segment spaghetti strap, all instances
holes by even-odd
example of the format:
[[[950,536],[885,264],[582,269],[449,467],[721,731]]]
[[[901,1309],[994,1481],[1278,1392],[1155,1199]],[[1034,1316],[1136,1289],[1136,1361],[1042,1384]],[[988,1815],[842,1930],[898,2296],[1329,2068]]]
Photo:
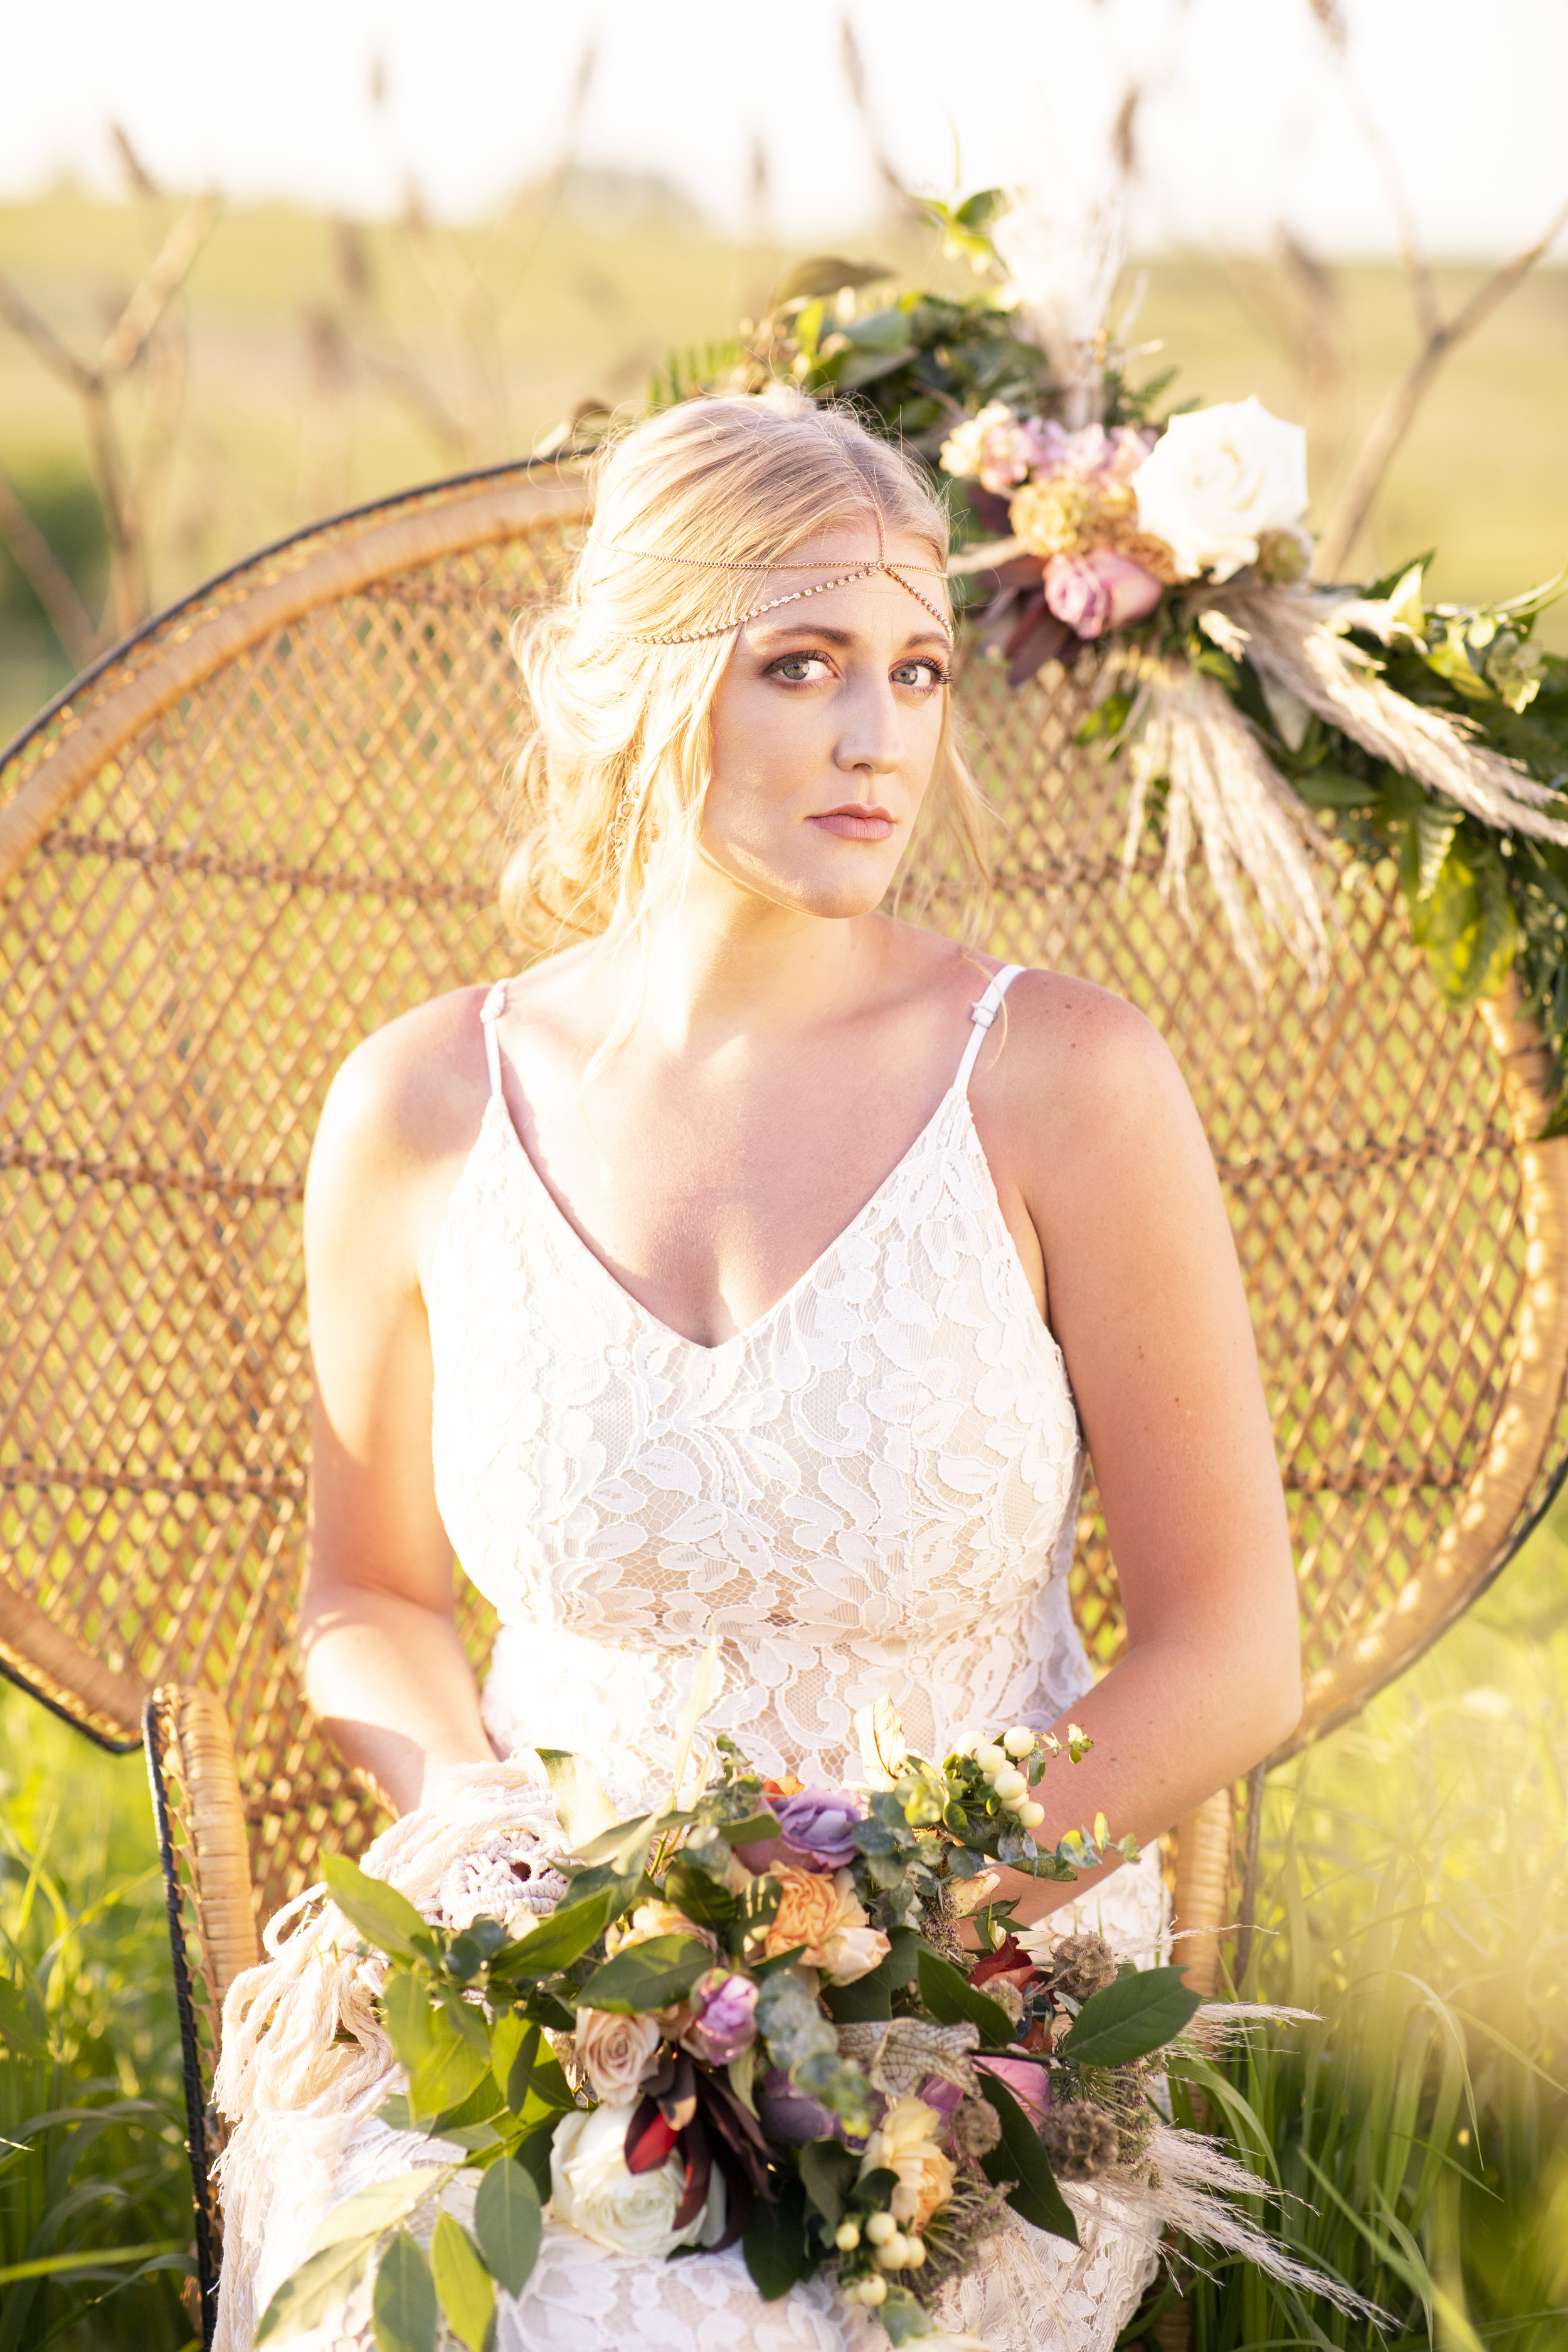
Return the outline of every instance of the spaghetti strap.
[[[507,999],[507,982],[503,981],[493,985],[488,993],[479,1013],[484,1041],[492,1098],[501,1097],[503,1091],[496,1025],[504,1011]]]
[[[954,1083],[954,1092],[965,1093],[982,1044],[1001,1008],[1006,990],[1024,967],[1009,964],[995,974],[972,1010],[971,1020],[974,1026],[959,1067]]]

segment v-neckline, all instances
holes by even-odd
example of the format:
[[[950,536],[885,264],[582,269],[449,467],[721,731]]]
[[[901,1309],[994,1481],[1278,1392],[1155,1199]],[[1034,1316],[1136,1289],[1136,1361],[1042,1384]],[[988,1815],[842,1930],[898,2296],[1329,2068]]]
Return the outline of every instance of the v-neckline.
[[[508,1158],[517,1160],[556,1224],[626,1307],[666,1339],[703,1358],[717,1359],[727,1349],[743,1346],[761,1334],[812,1281],[831,1257],[853,1236],[957,1101],[969,1119],[973,1117],[966,1087],[953,1081],[902,1154],[851,1218],[778,1299],[745,1327],[711,1347],[689,1338],[658,1318],[619,1280],[564,1211],[535,1165],[522,1139],[503,1093],[493,1093],[488,1100],[474,1153],[484,1141],[486,1127],[496,1121],[503,1128]]]

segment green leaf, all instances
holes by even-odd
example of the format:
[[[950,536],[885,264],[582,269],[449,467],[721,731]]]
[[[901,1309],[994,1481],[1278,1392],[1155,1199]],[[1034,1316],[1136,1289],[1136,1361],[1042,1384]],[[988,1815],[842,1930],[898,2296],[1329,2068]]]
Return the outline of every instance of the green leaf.
[[[395,1968],[389,1971],[383,1996],[383,2015],[397,2060],[412,2074],[429,2055],[433,2043],[433,2011],[430,1999],[431,1980],[427,1974]]]
[[[892,2343],[897,2346],[933,2336],[939,2332],[938,2323],[908,2288],[890,2283],[886,2299],[876,2313]]]
[[[437,2314],[435,2285],[428,2260],[406,2231],[400,2230],[386,2245],[377,2272],[373,2302],[373,2324],[377,2352],[435,2352]]]
[[[846,288],[856,289],[888,279],[893,273],[882,265],[854,262],[835,255],[812,257],[795,265],[776,286],[770,298],[769,309],[775,310],[791,302],[822,298]]]
[[[537,2258],[542,2231],[542,2197],[532,2172],[519,2161],[509,2158],[489,2167],[481,2179],[475,2208],[475,2233],[488,2268],[510,2294],[521,2294]],[[544,2142],[548,2181],[548,2138]]]
[[[921,1999],[939,2024],[972,2023],[979,2029],[984,2041],[1002,2046],[1011,2043],[1016,2031],[1007,2011],[983,1992],[969,1985],[960,1969],[924,1946],[918,1951],[918,1970]]]
[[[495,2293],[491,2277],[466,2231],[444,2212],[437,2217],[431,2249],[431,2266],[436,2292],[448,2326],[470,2352],[489,2352],[495,2321]]]
[[[585,1899],[563,1906],[523,1937],[493,1958],[490,1973],[518,1979],[539,1979],[568,1967],[596,1939],[619,1907],[617,1897],[625,1882],[617,1877]]]
[[[437,1948],[435,1935],[411,1903],[392,1885],[367,1874],[342,1854],[322,1857],[322,1875],[333,1900],[363,1937],[388,1956],[411,1961],[433,1958]]]
[[[537,1750],[548,1776],[555,1813],[570,1846],[574,1850],[618,1824],[619,1816],[593,1764],[585,1758],[572,1752],[542,1748]]]
[[[594,1836],[582,1847],[574,1852],[574,1860],[584,1864],[612,1863],[622,1872],[645,1853],[654,1834],[659,1817],[650,1813],[620,1822]]]
[[[742,1821],[720,1825],[722,1837],[732,1846],[741,1843],[769,1842],[776,1839],[781,1833],[777,1820],[771,1811],[761,1811]]]
[[[666,1933],[624,1948],[593,1972],[582,1989],[584,2004],[620,2014],[640,2013],[667,2007],[682,1999],[701,1974],[714,1964],[712,1950],[697,1937]]]
[[[355,2288],[368,2265],[377,2240],[372,2235],[334,2244],[311,2256],[283,2282],[272,2297],[257,2328],[254,2341],[258,2347],[275,2338],[300,2334],[320,2322]]]
[[[799,2177],[788,2172],[778,2178],[776,2200],[771,2204],[759,2197],[744,2233],[742,2248],[748,2273],[764,2301],[778,2300],[813,2267],[805,2228],[805,2192]]]
[[[807,2198],[831,2231],[837,2228],[843,2218],[846,2197],[856,2178],[858,2164],[847,2147],[837,2140],[807,2142],[799,2150],[800,2175]]]
[[[445,2009],[431,2013],[431,2047],[409,2077],[408,2095],[412,2109],[423,2118],[437,2116],[463,2106],[489,2071],[489,2037],[479,2048],[458,2028]]]
[[[997,2115],[1002,2132],[1001,2143],[982,2160],[983,2169],[995,2186],[1011,2179],[1015,2184],[1006,2200],[1010,2206],[1037,2228],[1078,2244],[1077,2223],[1059,2189],[1033,2123],[1008,2089],[994,2076],[981,2069],[979,2079],[982,2092]]]
[[[540,2026],[530,2022],[510,2053],[506,2074],[505,2096],[509,2110],[532,2126],[546,2114],[570,2111],[574,2104],[570,2085]],[[500,2036],[498,2030],[495,2063],[499,2076],[500,2063]]]
[[[367,2236],[373,2239],[397,2224],[440,2189],[455,2170],[453,2166],[425,2165],[386,2180],[375,2182],[332,2207],[322,2219],[311,2239],[309,2251],[312,2256],[343,2242]]]
[[[0,2038],[13,2053],[21,2059],[37,2059],[47,2055],[47,2021],[35,1993],[0,1977]]]
[[[1312,806],[1343,809],[1364,809],[1377,806],[1384,796],[1379,784],[1326,766],[1307,771],[1293,779],[1294,787],[1300,797]]]
[[[672,1864],[666,1876],[665,1897],[697,1925],[718,1927],[727,1926],[736,1914],[737,1901],[727,1886],[682,1855]],[[723,1843],[715,1841],[718,1852],[724,1854]]]
[[[1166,1967],[1138,1970],[1116,1979],[1085,2001],[1064,2042],[1058,2045],[1058,2053],[1076,2064],[1103,2067],[1122,2065],[1164,2046],[1184,2029],[1200,2004],[1199,1996],[1188,1990],[1181,1969]]]
[[[552,2195],[551,2154],[554,2132],[561,2117],[552,2116],[550,2119],[515,2142],[510,2151],[510,2159],[521,2167],[533,2184],[542,2207]]]

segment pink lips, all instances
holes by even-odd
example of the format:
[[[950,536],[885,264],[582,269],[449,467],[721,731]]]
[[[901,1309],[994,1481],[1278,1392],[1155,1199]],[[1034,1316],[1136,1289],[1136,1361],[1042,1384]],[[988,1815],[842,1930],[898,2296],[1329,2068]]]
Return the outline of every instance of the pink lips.
[[[880,807],[847,806],[813,817],[809,822],[841,838],[879,842],[887,839],[896,828],[891,814]]]

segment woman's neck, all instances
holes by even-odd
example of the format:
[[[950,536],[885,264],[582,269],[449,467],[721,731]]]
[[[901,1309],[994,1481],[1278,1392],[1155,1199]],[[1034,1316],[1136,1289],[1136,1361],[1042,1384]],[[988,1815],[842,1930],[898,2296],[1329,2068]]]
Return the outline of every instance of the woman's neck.
[[[884,926],[874,914],[834,919],[779,906],[737,886],[700,861],[679,908],[655,917],[647,935],[644,1026],[668,1054],[710,1048],[739,1033],[782,1036],[843,1011],[880,962]]]

